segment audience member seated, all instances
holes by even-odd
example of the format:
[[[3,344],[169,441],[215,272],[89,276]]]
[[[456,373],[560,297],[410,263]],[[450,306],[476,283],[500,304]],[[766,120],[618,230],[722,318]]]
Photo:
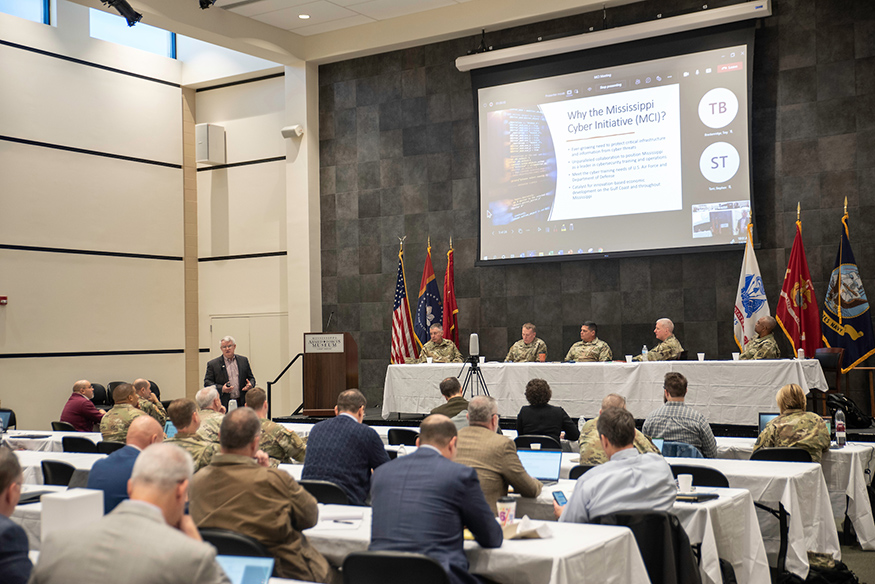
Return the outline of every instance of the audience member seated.
[[[675,501],[677,488],[671,468],[660,455],[651,453],[640,454],[634,447],[635,421],[631,413],[622,408],[606,408],[599,416],[597,426],[602,447],[609,460],[585,473],[578,479],[567,505],[561,508],[554,500],[554,512],[560,522],[586,523],[593,519],[612,513],[634,511],[670,511]]]
[[[220,431],[221,453],[214,456],[210,465],[195,475],[192,481],[190,512],[199,528],[215,528],[231,530],[247,535],[261,542],[276,559],[275,572],[279,577],[316,582],[330,582],[336,575],[325,558],[309,544],[300,531],[314,526],[318,520],[317,500],[305,490],[287,472],[269,468],[268,455],[259,449],[259,441],[262,430],[261,423],[253,409],[245,407],[234,410],[224,417]]]
[[[430,336],[430,341],[426,342],[422,347],[420,355],[417,359],[408,358],[405,363],[426,363],[428,358],[432,358],[432,363],[460,363],[464,360],[456,345],[451,340],[443,338],[443,328],[441,324],[432,324],[429,330]]]
[[[222,405],[220,396],[215,386],[209,386],[198,391],[195,397],[199,410],[198,412],[201,423],[198,434],[207,440],[218,444],[219,440],[218,434],[221,423],[226,412],[226,408]]]
[[[114,405],[103,417],[100,423],[100,430],[105,441],[125,442],[128,428],[135,418],[146,415],[142,410],[138,409],[139,397],[130,383],[122,383],[113,390]]]
[[[370,488],[372,470],[389,461],[383,442],[376,431],[362,423],[365,413],[366,399],[358,389],[350,389],[340,393],[335,409],[336,417],[325,420],[315,424],[308,435],[307,450],[302,476],[303,480],[325,480],[339,485],[347,494],[353,505],[364,505]]]
[[[261,421],[262,431],[260,442],[260,449],[267,453],[271,460],[271,466],[290,463],[294,460],[301,463],[305,461],[306,446],[303,440],[294,432],[272,421],[267,419],[268,403],[264,389],[258,387],[249,390],[247,394],[246,405],[254,410]]]
[[[549,405],[552,393],[548,383],[542,379],[532,379],[526,384],[525,396],[530,405],[522,407],[517,417],[517,435],[543,435],[553,437],[558,443],[562,437],[570,441],[577,441],[580,435],[578,426],[561,407]]]
[[[175,444],[187,452],[193,459],[195,473],[210,463],[214,455],[219,452],[218,445],[205,439],[197,433],[201,422],[197,410],[197,404],[191,399],[184,398],[175,400],[169,405],[167,412],[177,432],[173,437],[166,440],[167,443]]]
[[[28,556],[29,544],[26,533],[22,527],[10,519],[19,501],[23,479],[22,470],[15,453],[10,449],[4,446],[0,446],[0,574],[5,584],[25,584],[30,576],[32,569],[32,564]]]
[[[496,504],[498,499],[507,495],[509,485],[513,486],[514,492],[525,497],[537,497],[541,492],[542,484],[527,473],[519,459],[514,442],[506,437],[496,433],[499,419],[496,400],[489,396],[476,396],[469,404],[468,415],[469,425],[458,431],[457,451],[455,461],[475,469],[486,500],[493,512],[497,514]]]
[[[468,401],[462,396],[461,385],[459,381],[456,377],[448,377],[441,382],[439,386],[442,395],[447,402],[431,410],[430,414],[441,414],[447,416],[455,423],[457,430],[465,427],[468,423],[466,414],[468,406]]]
[[[145,379],[138,379],[132,384],[139,398],[138,403],[139,409],[151,416],[163,427],[167,419],[167,415],[162,404],[156,395],[151,390],[151,382]]]
[[[608,458],[601,444],[600,436],[597,429],[598,417],[586,422],[581,430],[580,445],[580,455],[579,464],[592,466],[606,463]],[[645,435],[636,429],[633,444],[639,453],[652,453],[659,454],[659,450]],[[624,397],[613,393],[607,395],[602,401],[599,414],[610,407],[625,409],[626,401]]]
[[[776,320],[770,316],[764,316],[757,320],[755,327],[756,337],[748,341],[744,347],[744,351],[740,354],[739,359],[744,360],[775,359],[780,359],[780,351],[777,343],[774,337],[773,331],[776,325]]]
[[[514,362],[518,363],[527,362],[545,362],[547,354],[547,347],[545,342],[541,339],[536,337],[537,330],[535,325],[531,323],[525,323],[522,327],[522,339],[515,342],[509,350],[505,358],[505,362]]]
[[[59,421],[70,423],[78,432],[93,432],[95,424],[99,424],[105,413],[96,408],[91,400],[94,396],[94,391],[91,382],[87,380],[80,380],[74,384],[71,395],[63,408]]]
[[[444,567],[452,584],[473,584],[480,581],[468,572],[468,563],[463,546],[463,529],[467,527],[482,548],[499,548],[503,540],[502,532],[482,494],[476,471],[467,466],[452,462],[456,453],[457,437],[455,426],[447,417],[438,414],[427,417],[421,425],[417,451],[407,456],[400,457],[375,470],[371,494],[373,513],[370,550],[422,553],[431,557]]]
[[[687,380],[682,374],[675,372],[665,373],[664,386],[664,405],[650,413],[647,417],[641,430],[647,437],[686,443],[698,448],[706,458],[714,458],[717,454],[716,442],[709,424],[702,414],[691,408],[684,403],[684,399],[687,392]]]
[[[229,584],[228,578],[215,560],[216,552],[214,547],[203,542],[191,517],[185,514],[188,488],[193,466],[189,455],[175,445],[159,444],[148,448],[137,459],[129,485],[130,499],[123,502],[112,512],[94,523],[67,531],[53,533],[42,542],[40,556],[30,584],[95,584],[100,583],[153,584],[159,581],[163,584]],[[145,417],[157,425],[150,416]]]
[[[128,481],[131,477],[135,462],[142,451],[152,444],[163,442],[164,436],[163,430],[154,419],[149,416],[140,416],[132,422],[126,436],[126,446],[95,462],[90,471],[88,477],[87,488],[104,491],[104,513],[109,513],[120,503],[128,498]]]
[[[781,415],[770,421],[759,436],[754,447],[754,452],[760,448],[779,447],[797,447],[802,448],[809,452],[813,462],[821,462],[822,453],[829,449],[830,443],[830,436],[824,421],[820,416],[812,412],[805,411],[807,403],[804,391],[796,384],[789,384],[780,388],[776,395],[777,404]]]
[[[655,337],[661,342],[647,353],[647,361],[652,361],[675,360],[680,358],[684,350],[678,339],[673,335],[674,327],[673,323],[670,319],[664,318],[660,318],[656,323],[654,331]],[[637,354],[634,358],[635,361],[642,361],[642,356]]]

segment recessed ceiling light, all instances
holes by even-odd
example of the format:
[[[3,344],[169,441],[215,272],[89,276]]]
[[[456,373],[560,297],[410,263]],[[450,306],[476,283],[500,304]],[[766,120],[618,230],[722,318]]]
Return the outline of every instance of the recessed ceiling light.
[[[305,20],[310,18],[310,15],[306,14],[299,14],[298,16],[300,20],[301,19]]]

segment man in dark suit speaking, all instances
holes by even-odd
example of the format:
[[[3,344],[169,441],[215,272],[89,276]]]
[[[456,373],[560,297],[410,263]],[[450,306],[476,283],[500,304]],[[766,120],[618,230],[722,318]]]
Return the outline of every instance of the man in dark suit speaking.
[[[239,406],[244,406],[246,392],[255,386],[256,382],[247,358],[241,355],[235,355],[236,343],[233,337],[227,336],[220,340],[220,348],[223,356],[208,361],[204,381],[204,387],[215,386],[220,393],[222,405],[227,408],[231,399],[236,399]]]

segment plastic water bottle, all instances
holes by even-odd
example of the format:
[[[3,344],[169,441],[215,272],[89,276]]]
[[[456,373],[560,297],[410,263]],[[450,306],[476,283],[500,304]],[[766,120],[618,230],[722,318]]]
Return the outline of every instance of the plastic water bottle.
[[[843,447],[846,443],[846,421],[844,412],[840,409],[838,409],[835,416],[836,436],[836,443],[838,447]]]
[[[400,445],[399,450],[398,448],[397,455],[398,457],[405,456],[407,455],[407,451],[405,446],[404,445]]]
[[[646,345],[646,344],[642,346],[641,355],[642,361],[648,361],[648,349]]]
[[[231,412],[238,408],[237,400],[232,398],[229,402],[228,411],[229,414]]]

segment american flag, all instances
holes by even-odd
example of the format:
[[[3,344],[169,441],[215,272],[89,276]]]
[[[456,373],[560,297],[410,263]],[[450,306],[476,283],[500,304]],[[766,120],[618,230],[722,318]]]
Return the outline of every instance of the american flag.
[[[406,358],[415,358],[414,335],[411,316],[407,296],[403,260],[403,248],[399,253],[398,273],[394,299],[392,322],[391,358],[392,364],[404,364]]]

